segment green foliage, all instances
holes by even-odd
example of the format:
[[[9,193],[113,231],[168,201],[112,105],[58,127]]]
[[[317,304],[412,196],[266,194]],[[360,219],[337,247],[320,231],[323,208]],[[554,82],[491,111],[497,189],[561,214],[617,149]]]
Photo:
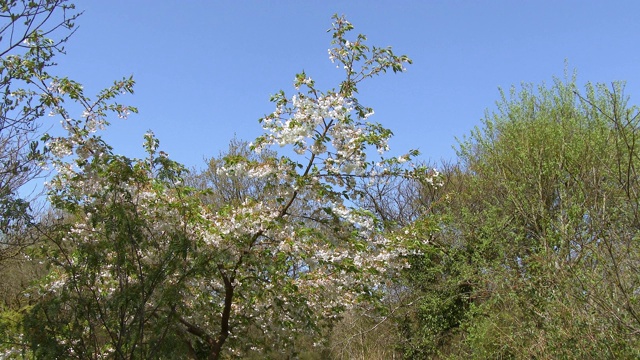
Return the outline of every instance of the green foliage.
[[[42,0],[38,1],[18,0],[14,1],[0,1],[0,92],[2,99],[0,103],[0,346],[0,358],[25,356],[24,339],[19,330],[23,315],[30,309],[29,299],[24,292],[31,282],[41,274],[41,266],[28,257],[29,247],[41,239],[34,225],[37,219],[31,203],[35,195],[20,194],[20,188],[41,174],[49,155],[40,138],[41,118],[47,113],[46,98],[50,90],[49,83],[54,77],[49,73],[54,65],[56,56],[64,52],[63,46],[74,31],[74,21],[80,14],[74,10],[74,5],[65,0]],[[4,350],[15,347],[16,352]]]
[[[423,254],[409,272],[409,283],[422,298],[414,320],[407,322],[405,354],[412,359],[418,356],[447,358],[636,358],[640,349],[637,299],[639,254],[637,211],[637,179],[638,151],[634,145],[638,135],[638,107],[628,107],[622,84],[587,86],[584,96],[579,93],[574,83],[556,80],[551,88],[526,85],[519,91],[512,89],[509,98],[503,93],[496,112],[487,115],[484,124],[461,142],[459,153],[463,168],[449,174],[442,190],[447,201],[440,202],[433,211],[442,219],[441,230],[435,237],[436,250]]]
[[[52,201],[65,214],[66,220],[52,228],[47,243],[41,248],[53,266],[47,280],[38,292],[38,302],[25,319],[25,334],[38,358],[91,358],[97,353],[109,353],[119,358],[168,358],[187,351],[169,329],[173,326],[171,310],[180,302],[179,293],[184,286],[181,271],[187,267],[186,254],[192,246],[181,222],[191,222],[191,202],[179,199],[189,194],[190,189],[174,185],[174,179],[179,178],[183,170],[180,166],[151,152],[147,160],[135,160],[111,154],[107,149],[92,148],[102,154],[83,166],[84,172],[73,175],[73,181],[65,182],[51,195]],[[175,344],[170,347],[165,346],[168,342]]]
[[[17,255],[31,240],[18,235],[32,220],[28,199],[23,199],[17,192],[22,186],[40,174],[47,155],[39,139],[38,130],[41,124],[40,119],[45,113],[46,104],[44,99],[49,91],[48,82],[53,79],[49,73],[54,57],[63,51],[63,45],[73,32],[74,22],[79,15],[66,0],[54,0],[28,1],[0,1],[0,38],[3,46],[0,50],[0,93],[2,97],[0,104],[0,245],[0,260]]]

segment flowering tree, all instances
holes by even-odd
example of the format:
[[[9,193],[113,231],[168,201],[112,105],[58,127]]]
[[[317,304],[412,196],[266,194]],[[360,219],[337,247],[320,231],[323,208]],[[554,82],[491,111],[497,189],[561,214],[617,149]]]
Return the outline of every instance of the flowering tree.
[[[275,347],[285,352],[296,334],[290,330],[316,332],[346,309],[365,301],[375,300],[387,278],[405,265],[404,256],[417,245],[405,238],[384,232],[384,226],[372,213],[356,205],[361,192],[357,184],[400,176],[426,178],[434,175],[423,168],[406,166],[417,150],[397,158],[370,161],[371,149],[386,153],[391,131],[368,120],[374,110],[361,105],[354,96],[361,81],[391,70],[399,73],[410,60],[405,56],[395,56],[390,48],[367,47],[363,34],[349,41],[346,36],[354,28],[344,17],[335,17],[332,29],[333,37],[330,59],[345,69],[345,79],[337,89],[321,92],[306,74],[297,74],[294,84],[298,92],[289,98],[282,91],[271,98],[277,110],[260,120],[265,131],[251,146],[251,150],[265,156],[247,156],[239,152],[226,157],[217,172],[227,179],[252,179],[248,184],[260,183],[260,191],[247,191],[234,202],[213,205],[204,200],[205,194],[183,184],[184,168],[157,151],[159,142],[150,133],[145,136],[146,159],[132,159],[117,155],[93,132],[106,125],[106,114],[111,110],[122,116],[135,109],[109,102],[118,93],[131,91],[131,79],[120,82],[100,95],[97,101],[89,102],[78,85],[66,80],[54,83],[58,93],[79,101],[86,109],[80,120],[72,120],[53,97],[49,104],[63,117],[68,136],[48,139],[51,151],[59,156],[56,165],[59,173],[50,185],[51,203],[66,214],[51,236],[46,253],[53,267],[37,293],[40,302],[31,311],[24,332],[37,356],[91,358],[160,358],[188,354],[193,358],[219,359],[224,349],[234,356]],[[296,156],[277,156],[270,148],[275,145],[292,148]]]

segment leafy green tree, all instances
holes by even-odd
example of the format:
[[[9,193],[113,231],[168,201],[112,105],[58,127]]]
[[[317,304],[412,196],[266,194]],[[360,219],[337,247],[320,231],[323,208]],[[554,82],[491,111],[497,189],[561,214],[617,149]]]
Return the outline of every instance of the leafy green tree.
[[[441,231],[435,235],[433,252],[427,252],[410,270],[414,286],[422,297],[417,319],[408,330],[412,335],[405,352],[410,356],[481,358],[637,358],[639,350],[637,312],[639,249],[637,220],[637,164],[638,108],[628,104],[621,84],[588,86],[582,95],[574,83],[556,80],[551,88],[526,85],[519,91],[512,90],[509,97],[504,93],[496,112],[488,114],[483,125],[460,143],[461,169],[454,192],[443,201],[437,208],[441,218]]]
[[[54,57],[63,52],[63,45],[73,32],[74,22],[79,14],[74,9],[74,5],[64,0],[50,0],[30,1],[0,1],[0,39],[3,45],[0,51],[0,93],[3,97],[0,107],[0,266],[3,259],[18,255],[22,247],[31,242],[22,231],[30,222],[29,199],[17,192],[20,188],[41,173],[44,157],[42,145],[38,143],[40,119],[45,113],[42,94],[48,92],[48,85],[52,78],[49,72],[54,63]]]
[[[52,78],[51,72],[57,56],[65,51],[63,46],[74,31],[74,21],[80,14],[74,8],[73,4],[65,0],[48,0],[30,1],[20,0],[16,1],[0,1],[0,92],[3,98],[0,102],[0,279],[0,349],[14,342],[24,310],[30,300],[22,293],[30,283],[39,276],[42,267],[26,255],[25,249],[41,239],[33,225],[37,220],[31,202],[37,194],[30,194],[23,186],[40,175],[47,158],[47,151],[40,138],[41,119],[46,113],[45,97]]]
[[[17,357],[31,354],[37,357],[63,357],[61,348],[49,336],[65,339],[65,334],[86,330],[89,325],[89,337],[97,337],[91,325],[83,322],[82,326],[73,320],[76,313],[81,315],[85,309],[81,306],[74,308],[62,306],[68,299],[85,290],[80,286],[97,274],[87,275],[89,279],[80,276],[78,268],[82,266],[81,246],[71,240],[78,234],[72,231],[74,223],[78,218],[77,208],[69,205],[72,201],[83,197],[80,193],[80,186],[90,186],[95,176],[95,168],[88,169],[90,157],[96,161],[107,161],[107,157],[100,155],[110,152],[110,148],[97,136],[93,135],[96,129],[108,125],[106,119],[107,113],[114,112],[123,118],[136,109],[111,102],[113,98],[122,93],[131,92],[133,83],[131,79],[116,82],[112,87],[101,92],[95,101],[84,95],[81,85],[66,78],[52,78],[47,92],[41,98],[43,107],[55,115],[60,115],[68,135],[59,137],[43,136],[47,153],[57,171],[56,177],[52,180],[50,200],[60,219],[51,223],[34,224],[39,236],[45,240],[29,250],[28,255],[32,261],[45,262],[50,269],[45,282],[55,282],[52,287],[44,287],[42,292],[35,289],[23,292],[23,296],[29,296],[30,304],[21,309],[10,309],[3,314],[8,322],[3,324],[8,340],[2,344],[4,357]],[[56,279],[62,281],[58,276],[64,278],[69,275],[74,282],[76,292],[55,298]],[[86,108],[80,120],[74,120],[64,107],[65,100],[75,101]],[[89,170],[74,179],[80,183],[68,183],[66,188],[62,183],[70,179],[74,170],[81,168]],[[42,323],[37,322],[40,316],[54,315],[60,313],[68,317],[53,316]],[[62,160],[73,153],[77,158],[73,164]],[[56,331],[57,327],[65,330],[55,334],[48,334],[42,330]],[[82,343],[84,348],[90,348],[93,344]],[[34,344],[33,351],[29,352],[29,343]],[[22,327],[15,324],[15,320],[22,322]],[[94,269],[86,266],[84,270]],[[106,218],[111,215],[103,214]],[[64,274],[65,269],[69,274]],[[81,257],[74,259],[76,255]]]

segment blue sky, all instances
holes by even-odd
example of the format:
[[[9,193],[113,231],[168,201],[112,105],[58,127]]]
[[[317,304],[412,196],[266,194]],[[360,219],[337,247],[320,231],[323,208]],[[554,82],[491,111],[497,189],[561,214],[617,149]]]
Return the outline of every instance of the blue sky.
[[[577,70],[579,83],[626,80],[631,103],[636,103],[640,86],[639,1],[381,1],[150,1],[81,1],[77,7],[86,12],[77,22],[79,28],[66,47],[67,55],[58,59],[57,72],[80,81],[89,92],[95,92],[124,76],[133,75],[137,82],[135,95],[121,101],[139,107],[140,113],[125,121],[115,119],[106,136],[118,153],[142,157],[142,137],[148,128],[153,130],[170,156],[190,167],[202,167],[204,158],[218,155],[234,136],[250,141],[262,132],[257,119],[274,110],[268,96],[282,89],[291,95],[294,75],[303,69],[324,89],[336,87],[343,74],[328,60],[327,53],[331,37],[326,31],[330,26],[332,13],[344,14],[356,27],[354,32],[367,34],[370,45],[392,46],[396,53],[408,55],[414,62],[404,74],[390,74],[371,80],[361,88],[360,102],[376,109],[373,119],[393,130],[396,136],[391,144],[393,152],[399,154],[410,148],[420,148],[424,159],[455,159],[455,138],[469,133],[499,98],[498,87],[508,88],[523,82],[550,83],[553,76],[563,76],[566,60],[571,70]]]

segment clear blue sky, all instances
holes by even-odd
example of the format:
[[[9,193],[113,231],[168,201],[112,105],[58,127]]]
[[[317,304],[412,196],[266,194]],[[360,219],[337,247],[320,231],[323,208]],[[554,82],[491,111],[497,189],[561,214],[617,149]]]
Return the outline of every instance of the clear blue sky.
[[[391,145],[396,154],[410,148],[420,148],[424,159],[455,159],[455,137],[463,136],[480,123],[486,109],[492,109],[499,96],[498,87],[506,88],[525,82],[551,82],[553,76],[563,76],[566,59],[571,69],[577,69],[579,82],[608,82],[625,79],[632,104],[638,102],[640,86],[640,1],[380,1],[112,1],[82,1],[77,6],[86,11],[78,21],[79,29],[66,47],[68,54],[59,59],[58,72],[80,81],[88,91],[96,91],[124,76],[133,75],[137,82],[136,94],[122,101],[140,108],[140,114],[125,121],[115,119],[107,137],[119,153],[142,157],[142,136],[148,128],[153,130],[170,156],[190,167],[203,165],[202,158],[214,156],[226,148],[232,136],[250,141],[262,132],[257,119],[274,110],[268,96],[281,89],[291,94],[294,75],[303,69],[325,89],[336,86],[341,74],[327,58],[330,36],[326,31],[330,26],[332,13],[344,14],[356,27],[354,33],[368,34],[370,44],[382,46],[392,45],[395,52],[408,55],[415,61],[404,74],[391,74],[374,79],[361,89],[360,102],[376,109],[373,119],[392,129],[396,135]]]

